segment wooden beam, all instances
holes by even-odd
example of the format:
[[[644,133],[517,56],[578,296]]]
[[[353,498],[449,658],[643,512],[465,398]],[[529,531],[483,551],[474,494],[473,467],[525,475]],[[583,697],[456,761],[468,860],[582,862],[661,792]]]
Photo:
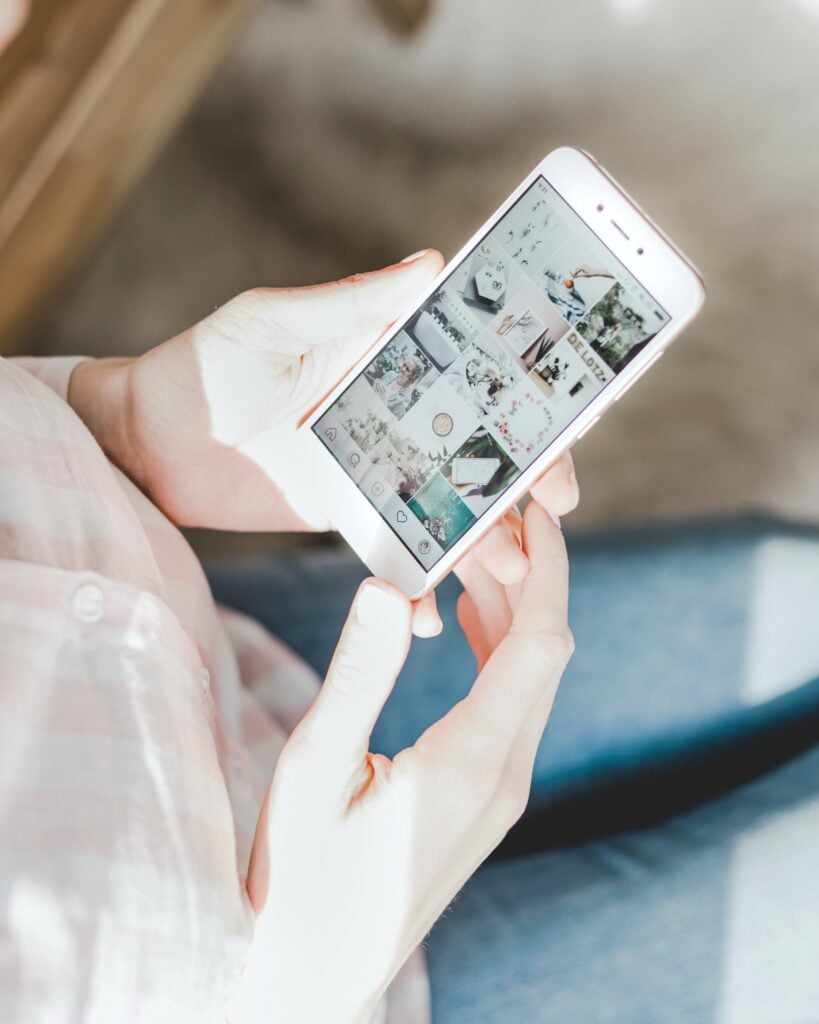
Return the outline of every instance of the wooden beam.
[[[255,0],[105,0],[44,0],[34,4],[28,24],[0,61],[0,354],[20,351],[27,334],[39,324],[72,271],[91,250],[197,96],[253,6]]]

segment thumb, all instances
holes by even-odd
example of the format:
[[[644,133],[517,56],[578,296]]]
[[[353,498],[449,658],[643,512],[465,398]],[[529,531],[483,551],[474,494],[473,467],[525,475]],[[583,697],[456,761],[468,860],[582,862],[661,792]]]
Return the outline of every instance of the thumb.
[[[268,290],[267,294],[275,303],[276,329],[298,343],[302,354],[319,346],[337,344],[350,356],[346,365],[352,365],[377,339],[387,328],[409,310],[442,269],[443,259],[436,250],[427,249],[385,269],[355,275],[339,281],[300,288]]]
[[[349,794],[351,783],[359,777],[374,725],[406,659],[411,635],[411,605],[397,589],[381,581],[367,580],[360,587],[343,630],[326,678],[317,698],[298,728],[300,735],[297,749],[306,746],[311,750],[321,752],[321,789]]]

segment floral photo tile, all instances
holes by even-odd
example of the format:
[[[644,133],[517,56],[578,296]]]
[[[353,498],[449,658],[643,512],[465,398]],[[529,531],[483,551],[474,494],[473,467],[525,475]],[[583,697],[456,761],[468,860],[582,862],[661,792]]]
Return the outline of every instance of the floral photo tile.
[[[554,435],[554,417],[545,398],[534,385],[526,381],[509,393],[500,407],[494,411],[486,425],[520,468],[526,468],[542,452]]]

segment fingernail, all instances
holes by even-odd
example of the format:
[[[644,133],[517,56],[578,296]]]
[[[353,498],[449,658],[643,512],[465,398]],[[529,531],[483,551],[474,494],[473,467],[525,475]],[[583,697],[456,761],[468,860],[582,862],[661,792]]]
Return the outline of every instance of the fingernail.
[[[400,261],[403,264],[411,263],[425,256],[429,251],[428,247],[427,249],[423,249],[406,257]]]
[[[376,626],[384,624],[394,605],[394,598],[392,594],[377,584],[370,583],[363,586],[359,593],[356,605],[356,619],[362,626]]]
[[[561,522],[560,517],[556,514],[551,511],[548,513],[552,521],[558,529],[561,529]]]

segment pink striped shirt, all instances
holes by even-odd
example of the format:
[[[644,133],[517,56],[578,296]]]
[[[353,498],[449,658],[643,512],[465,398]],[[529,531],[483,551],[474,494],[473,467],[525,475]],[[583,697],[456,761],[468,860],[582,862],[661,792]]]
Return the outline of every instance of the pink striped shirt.
[[[5,1024],[221,1021],[253,938],[254,918],[244,885],[259,806],[286,738],[315,695],[319,681],[304,663],[253,621],[215,606],[200,564],[179,531],[105,455],[66,401],[68,381],[77,359],[0,360],[0,884],[3,912],[0,927],[0,1019]],[[397,977],[375,1017],[390,1024],[425,1024],[429,1017],[426,977],[420,950]]]

